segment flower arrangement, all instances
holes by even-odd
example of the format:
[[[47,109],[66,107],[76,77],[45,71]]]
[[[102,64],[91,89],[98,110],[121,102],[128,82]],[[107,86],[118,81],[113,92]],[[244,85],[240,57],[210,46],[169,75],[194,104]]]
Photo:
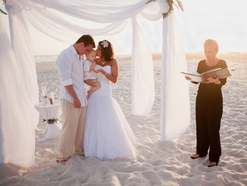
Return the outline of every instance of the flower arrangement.
[[[183,11],[184,11],[183,6],[180,0],[166,0],[169,6],[169,8],[167,12],[166,13],[162,13],[163,17],[164,18],[168,16],[174,9],[173,10],[173,5],[174,5],[178,8],[179,8]],[[149,2],[154,2],[157,0],[149,0],[146,4],[151,3]]]
[[[59,118],[55,118],[46,120],[44,118],[43,122],[44,124],[49,123],[47,124],[52,124],[57,123],[58,119]]]
[[[8,14],[0,8],[0,12],[6,15]],[[3,0],[3,6],[5,4],[7,0]]]

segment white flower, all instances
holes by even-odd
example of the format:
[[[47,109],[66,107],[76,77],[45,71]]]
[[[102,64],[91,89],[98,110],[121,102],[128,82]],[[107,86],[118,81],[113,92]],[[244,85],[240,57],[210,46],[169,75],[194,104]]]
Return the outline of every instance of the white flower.
[[[104,40],[102,42],[103,48],[105,48],[109,46],[109,45],[108,41]]]

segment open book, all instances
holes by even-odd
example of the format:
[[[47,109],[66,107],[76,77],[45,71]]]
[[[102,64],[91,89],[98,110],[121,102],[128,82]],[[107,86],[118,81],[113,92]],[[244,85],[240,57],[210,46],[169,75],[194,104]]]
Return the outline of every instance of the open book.
[[[189,77],[191,80],[192,81],[197,82],[204,83],[208,80],[205,80],[209,77],[215,78],[219,76],[220,79],[226,78],[230,76],[231,76],[231,75],[228,69],[226,68],[215,68],[217,69],[213,69],[205,72],[201,74],[196,73],[182,72],[181,72],[185,77]]]

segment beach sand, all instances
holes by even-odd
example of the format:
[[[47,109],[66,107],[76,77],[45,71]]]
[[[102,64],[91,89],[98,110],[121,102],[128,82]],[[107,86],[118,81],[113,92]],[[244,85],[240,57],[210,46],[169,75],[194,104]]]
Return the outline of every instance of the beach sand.
[[[171,186],[187,186],[200,185],[204,186],[215,185],[219,186],[228,185],[247,185],[247,73],[247,60],[234,58],[225,59],[232,76],[228,79],[227,83],[222,89],[224,100],[224,111],[220,129],[222,149],[222,154],[218,167],[207,168],[208,157],[192,160],[189,155],[195,152],[196,139],[195,126],[195,99],[198,86],[190,83],[191,122],[187,130],[176,140],[169,142],[160,142],[160,114],[161,107],[160,103],[161,69],[161,59],[154,59],[155,83],[155,100],[153,108],[150,114],[146,116],[135,116],[130,113],[131,107],[131,68],[131,62],[130,58],[119,60],[120,73],[118,82],[113,87],[113,96],[120,105],[137,139],[136,150],[137,155],[135,159],[124,159],[113,161],[104,161],[94,158],[87,158],[77,155],[72,156],[65,166],[56,163],[55,158],[58,153],[58,139],[52,140],[48,140],[40,142],[36,141],[35,160],[39,167],[34,167],[24,168],[8,164],[0,165],[0,185],[23,186],[90,186],[118,186],[122,185],[131,186],[160,186],[164,185]],[[42,83],[46,83],[48,92],[53,91],[57,100],[59,93],[59,82],[55,62],[44,62],[42,63],[36,63],[38,80],[40,88]],[[45,126],[40,116],[40,120],[36,130],[36,140],[41,139],[45,131]],[[199,59],[191,57],[187,59],[189,68],[198,63]]]

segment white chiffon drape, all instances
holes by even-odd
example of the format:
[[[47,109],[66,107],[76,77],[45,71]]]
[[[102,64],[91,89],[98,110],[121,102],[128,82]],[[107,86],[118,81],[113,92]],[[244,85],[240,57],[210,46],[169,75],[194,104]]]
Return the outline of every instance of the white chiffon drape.
[[[31,166],[36,165],[34,162],[35,138],[35,124],[33,123],[34,119],[33,115],[31,113],[33,106],[30,101],[28,93],[26,90],[24,80],[17,65],[16,66],[17,61],[13,50],[10,43],[9,38],[2,20],[0,16],[0,54],[1,58],[0,63],[0,86],[1,84],[0,98],[0,163],[12,163],[16,164],[20,166]]]
[[[153,64],[152,55],[150,49],[149,49],[143,34],[135,18],[132,18],[133,35],[132,40],[133,44],[131,45],[133,46],[132,51],[133,56],[132,57],[132,99],[131,110],[132,114],[139,115],[145,115],[149,114],[152,108],[154,101],[154,85]],[[145,65],[144,66],[141,64],[145,63]]]
[[[12,62],[14,67],[20,71],[16,73],[12,70],[11,75],[17,79],[21,77],[23,84],[23,88],[28,98],[26,101],[28,106],[38,103],[38,89],[32,47],[32,42],[30,38],[29,31],[30,25],[45,34],[54,39],[70,44],[74,42],[83,34],[89,34],[93,36],[116,34],[122,31],[125,27],[128,21],[132,19],[133,32],[132,55],[133,59],[132,80],[132,102],[131,113],[139,115],[146,115],[150,113],[154,100],[154,80],[151,53],[147,41],[138,25],[138,19],[146,19],[151,21],[155,21],[162,18],[162,13],[168,11],[168,5],[166,0],[160,0],[146,4],[148,0],[111,0],[101,0],[100,2],[95,0],[58,0],[54,1],[46,0],[8,0],[5,5],[8,14],[9,20],[12,50],[15,58]],[[180,135],[188,125],[188,121],[189,109],[187,109],[188,97],[187,84],[180,74],[178,69],[186,64],[185,60],[181,60],[176,56],[181,44],[179,38],[175,38],[172,32],[165,32],[163,41],[172,36],[173,39],[163,45],[163,57],[162,96],[162,103],[161,136],[170,136],[161,139],[172,139]],[[29,128],[25,128],[26,132],[34,134],[33,128],[37,124],[38,116],[33,106],[32,108],[23,108],[20,115],[24,116],[29,112],[30,121],[28,125],[33,127]],[[5,92],[9,92],[13,89],[1,89],[1,96],[4,95],[0,100],[12,98]],[[17,114],[10,116],[6,119],[13,124],[22,126],[22,122],[12,122],[12,116],[16,119],[21,116]],[[178,27],[170,27],[176,21],[172,19],[165,24],[168,29],[172,28],[175,32]],[[174,107],[184,106],[185,110],[178,109],[176,116],[173,111]],[[30,166],[30,162],[23,157],[22,166]],[[33,147],[33,142],[29,141],[25,146]],[[0,141],[2,146],[13,142]],[[179,97],[182,101],[178,106],[176,99]],[[22,102],[18,99],[16,104],[21,107]],[[7,110],[11,110],[11,106],[3,106]],[[24,150],[19,153],[31,153],[32,151],[26,151]],[[171,137],[168,131],[172,131],[175,135]],[[178,114],[181,119],[178,124],[177,118]],[[5,126],[1,133],[6,134]],[[172,94],[177,87],[178,90],[176,94]],[[176,130],[168,130],[173,129],[176,123],[177,126]],[[142,103],[138,98],[143,96]],[[1,126],[6,125],[6,123],[1,122]],[[180,57],[184,55],[182,49]],[[185,90],[181,91],[181,87],[185,87]],[[12,157],[7,153],[5,157]],[[5,44],[0,46],[5,48]],[[11,53],[6,53],[7,57]],[[11,160],[13,163],[20,164]],[[22,94],[17,95],[20,98]],[[9,161],[0,161],[3,162],[11,162]],[[8,81],[3,79],[0,81]],[[1,116],[3,114],[1,109]],[[168,117],[169,119],[163,119]]]
[[[162,69],[161,88],[161,114],[160,126],[161,134],[161,141],[169,141],[173,140],[177,138],[186,130],[190,123],[190,113],[189,90],[188,81],[185,80],[183,75],[181,75],[180,71],[187,71],[187,65],[185,56],[180,37],[176,20],[174,14],[170,14],[167,18],[163,20],[163,30],[164,34],[163,45]]]

